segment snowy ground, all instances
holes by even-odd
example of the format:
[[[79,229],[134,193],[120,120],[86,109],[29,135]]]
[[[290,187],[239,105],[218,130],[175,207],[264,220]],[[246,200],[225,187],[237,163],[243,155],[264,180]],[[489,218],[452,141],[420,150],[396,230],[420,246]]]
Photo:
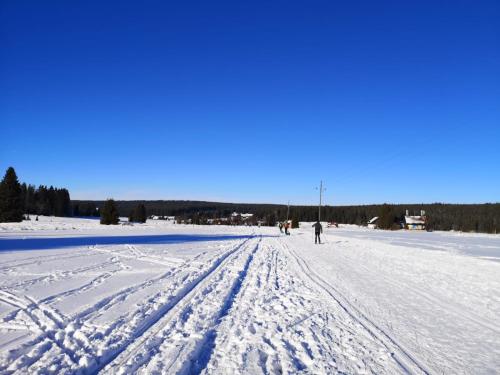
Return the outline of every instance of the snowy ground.
[[[374,373],[487,374],[500,373],[500,236],[445,233],[382,232],[349,226],[325,230],[323,245],[314,245],[311,227],[305,223],[289,237],[280,236],[277,228],[172,225],[161,221],[131,226],[101,226],[96,220],[43,218],[39,221],[0,225],[0,374],[25,373],[165,373],[271,374],[278,373]]]

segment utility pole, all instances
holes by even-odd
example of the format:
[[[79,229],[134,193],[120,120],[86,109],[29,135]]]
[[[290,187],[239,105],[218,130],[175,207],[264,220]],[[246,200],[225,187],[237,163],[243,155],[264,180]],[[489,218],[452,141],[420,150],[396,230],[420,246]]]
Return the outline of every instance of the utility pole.
[[[318,215],[318,222],[322,221],[321,220],[321,212],[322,198],[322,194],[326,189],[327,188],[323,188],[322,180],[320,181],[319,194],[320,194],[319,197]],[[316,189],[318,189],[317,187]]]
[[[288,201],[287,208],[287,212],[286,223],[288,223],[289,217],[289,207],[290,201]]]

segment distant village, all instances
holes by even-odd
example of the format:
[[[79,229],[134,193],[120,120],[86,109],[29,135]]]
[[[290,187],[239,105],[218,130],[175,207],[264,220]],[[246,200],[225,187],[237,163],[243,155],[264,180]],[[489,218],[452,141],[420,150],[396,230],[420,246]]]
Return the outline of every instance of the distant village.
[[[403,221],[396,223],[396,226],[399,225],[400,229],[415,230],[426,230],[427,217],[424,210],[420,210],[420,215],[410,215],[409,210],[406,210],[406,214]],[[378,224],[379,218],[378,216],[371,218],[367,223],[368,228],[374,229],[378,229]]]
[[[271,224],[265,220],[257,218],[254,214],[233,212],[228,217],[212,218],[203,218],[202,222],[198,222],[195,224],[210,225],[227,225],[262,226]],[[426,230],[427,218],[424,210],[421,210],[419,215],[410,215],[409,210],[406,210],[406,214],[403,221],[396,223],[392,229],[423,230]],[[151,215],[148,219],[155,220],[162,220],[171,221],[177,224],[193,224],[195,223],[193,218],[170,216],[163,216]],[[366,226],[371,229],[378,229],[379,216],[375,216],[366,223]],[[327,227],[338,227],[338,223],[334,222],[327,223]],[[277,222],[271,225],[278,225],[278,222]]]
[[[244,213],[232,212],[228,217],[212,218],[200,218],[196,224],[211,225],[241,225],[252,226],[256,225],[260,226],[269,224],[268,222],[262,219],[258,219],[254,214],[248,213]],[[154,220],[164,220],[171,221],[178,224],[194,224],[195,219],[191,218],[171,216],[159,216],[153,215],[148,218]]]

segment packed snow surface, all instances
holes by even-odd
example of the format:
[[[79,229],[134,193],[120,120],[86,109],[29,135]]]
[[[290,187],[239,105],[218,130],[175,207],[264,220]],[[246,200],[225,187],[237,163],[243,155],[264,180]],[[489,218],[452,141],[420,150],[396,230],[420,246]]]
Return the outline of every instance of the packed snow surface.
[[[40,217],[39,221],[0,225],[0,374],[74,373],[261,374],[290,373],[332,374],[393,374],[397,373],[460,374],[500,374],[500,236],[436,232],[387,232],[349,226],[324,229],[322,245],[315,245],[311,224],[303,223],[287,237],[276,228],[178,225],[161,221],[149,221],[145,224],[102,226],[95,220]]]

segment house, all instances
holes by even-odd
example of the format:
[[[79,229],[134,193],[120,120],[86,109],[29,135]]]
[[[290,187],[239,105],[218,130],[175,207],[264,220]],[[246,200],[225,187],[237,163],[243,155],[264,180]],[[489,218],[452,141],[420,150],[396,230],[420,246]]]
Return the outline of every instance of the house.
[[[425,230],[426,226],[426,221],[424,216],[405,216],[405,225],[406,229],[411,230]]]
[[[231,223],[236,225],[247,224],[253,221],[253,217],[254,215],[250,213],[243,213],[233,212],[231,215]]]
[[[228,218],[215,218],[217,219],[212,219],[214,220],[210,223],[217,225],[224,225],[228,224],[229,220]],[[212,220],[211,218],[210,220]]]
[[[405,220],[405,228],[409,230],[425,230],[426,228],[426,221],[425,211],[421,211],[421,214],[418,216],[410,216],[408,210],[406,211]]]
[[[376,217],[374,217],[370,220],[369,220],[367,224],[368,228],[372,229],[376,229],[377,227],[377,222],[379,218],[377,215]]]

